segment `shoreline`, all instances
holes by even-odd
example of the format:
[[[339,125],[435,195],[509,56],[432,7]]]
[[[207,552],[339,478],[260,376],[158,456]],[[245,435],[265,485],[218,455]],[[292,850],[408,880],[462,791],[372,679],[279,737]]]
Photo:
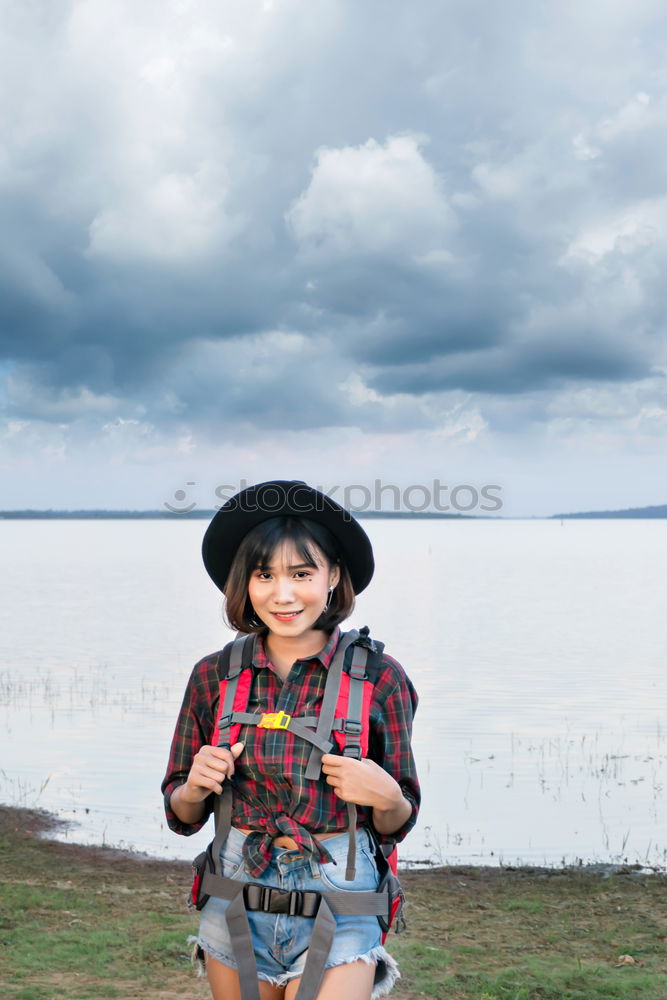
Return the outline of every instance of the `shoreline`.
[[[74,841],[57,839],[49,835],[60,828],[72,828],[74,824],[44,809],[12,806],[0,802],[0,840],[5,836],[27,836],[54,850],[54,854],[70,857],[78,856],[92,863],[112,863],[142,866],[163,866],[178,872],[186,871],[190,873],[191,865],[189,861],[181,859],[164,859],[136,850],[107,845],[84,844]]]
[[[171,867],[176,871],[191,871],[191,860],[161,858],[136,849],[105,845],[78,843],[74,840],[61,840],[50,836],[56,829],[73,828],[76,824],[44,809],[15,806],[0,803],[0,837],[9,830],[16,834],[24,833],[72,854],[80,853],[92,860],[115,860],[144,865],[153,864]],[[477,873],[481,879],[513,874],[544,878],[581,875],[607,878],[617,875],[667,877],[667,868],[630,863],[596,862],[555,866],[520,864],[504,864],[492,865],[465,863],[443,865],[409,862],[402,867],[399,860],[399,873],[402,878],[417,878],[449,873],[453,875]]]

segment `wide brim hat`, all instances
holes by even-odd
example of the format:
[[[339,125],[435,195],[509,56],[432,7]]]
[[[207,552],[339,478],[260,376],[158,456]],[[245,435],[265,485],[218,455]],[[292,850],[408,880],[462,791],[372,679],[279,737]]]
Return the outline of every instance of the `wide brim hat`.
[[[355,594],[364,590],[374,574],[374,559],[370,540],[359,524],[349,512],[328,496],[300,481],[270,481],[245,488],[228,500],[217,512],[206,530],[202,544],[202,556],[208,574],[219,589],[224,592],[234,558],[241,542],[247,533],[258,524],[271,518],[288,516],[305,518],[325,526],[334,537],[341,559],[347,567]]]

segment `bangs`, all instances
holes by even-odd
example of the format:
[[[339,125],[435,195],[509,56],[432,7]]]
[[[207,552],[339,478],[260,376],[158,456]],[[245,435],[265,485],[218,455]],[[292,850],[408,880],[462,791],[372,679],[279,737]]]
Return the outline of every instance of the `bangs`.
[[[302,521],[294,519],[287,519],[282,523],[276,519],[266,523],[266,530],[251,540],[247,554],[248,563],[255,569],[259,569],[265,571],[269,569],[278,552],[284,547],[291,544],[298,555],[300,561],[316,569],[321,565],[321,559],[318,563],[315,541],[304,525]],[[329,555],[323,550],[325,560]]]

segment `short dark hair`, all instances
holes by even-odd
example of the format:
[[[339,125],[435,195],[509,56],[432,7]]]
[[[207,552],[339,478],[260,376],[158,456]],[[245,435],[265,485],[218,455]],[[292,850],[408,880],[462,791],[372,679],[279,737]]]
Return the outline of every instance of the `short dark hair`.
[[[330,568],[337,564],[340,572],[340,579],[331,596],[327,610],[323,612],[312,627],[328,632],[351,615],[355,601],[354,591],[347,567],[341,560],[333,535],[325,526],[305,518],[283,516],[266,520],[257,525],[245,535],[234,557],[225,588],[225,617],[230,627],[242,633],[259,633],[266,627],[262,622],[256,625],[255,613],[248,596],[248,586],[252,573],[259,567],[267,567],[276,549],[285,541],[292,542],[300,557],[314,568],[318,565],[314,547],[322,552]]]

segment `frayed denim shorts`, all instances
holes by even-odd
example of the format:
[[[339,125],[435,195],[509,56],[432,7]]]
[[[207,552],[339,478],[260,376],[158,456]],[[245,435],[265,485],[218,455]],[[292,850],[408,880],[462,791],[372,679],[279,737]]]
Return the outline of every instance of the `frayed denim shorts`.
[[[357,830],[356,880],[345,882],[345,873],[349,834],[343,833],[326,839],[326,847],[334,861],[322,865],[305,853],[284,848],[273,848],[271,864],[259,878],[251,878],[244,869],[242,850],[246,836],[233,828],[221,850],[222,875],[235,880],[255,882],[288,890],[329,891],[371,891],[377,888],[379,879],[370,835],[363,829]],[[259,978],[280,987],[303,974],[313,922],[311,918],[259,912],[247,913],[252,937]],[[399,975],[396,962],[382,947],[380,927],[376,916],[335,915],[336,931],[326,968],[361,960],[376,966],[373,999],[389,993]],[[199,934],[195,941],[202,951],[231,968],[237,968],[225,915],[229,902],[212,896],[202,910]]]

